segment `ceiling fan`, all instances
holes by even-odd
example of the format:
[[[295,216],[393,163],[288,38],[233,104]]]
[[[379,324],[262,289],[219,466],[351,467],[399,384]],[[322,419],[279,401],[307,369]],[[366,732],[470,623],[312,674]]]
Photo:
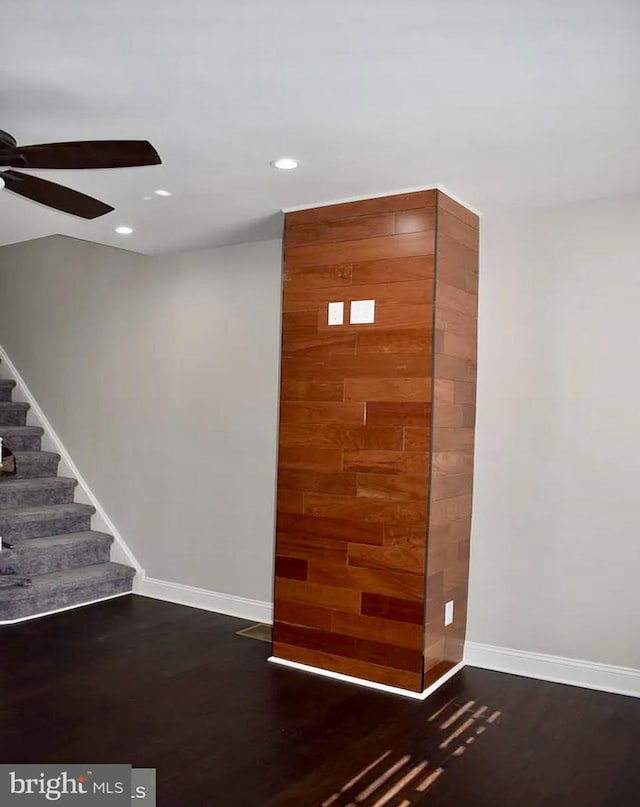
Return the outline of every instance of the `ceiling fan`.
[[[14,137],[0,129],[0,166],[14,167],[28,169],[97,169],[142,166],[160,164],[161,158],[149,142],[130,140],[65,142],[24,146],[18,146]],[[92,219],[111,212],[114,208],[94,198],[69,188],[32,175],[13,170],[0,170],[0,189],[3,185],[11,192],[61,211],[87,219]]]

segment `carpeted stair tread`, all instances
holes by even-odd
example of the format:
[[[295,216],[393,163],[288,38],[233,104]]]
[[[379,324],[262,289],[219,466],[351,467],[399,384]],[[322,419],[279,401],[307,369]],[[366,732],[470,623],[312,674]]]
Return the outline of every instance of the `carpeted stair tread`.
[[[24,507],[12,507],[0,508],[0,523],[10,519],[15,519],[32,520],[39,519],[46,520],[47,518],[68,515],[83,514],[93,515],[96,509],[91,505],[80,503],[66,503],[68,504],[50,505],[36,505]]]
[[[24,587],[14,586],[7,588],[0,588],[0,622],[31,616],[62,608],[78,605],[106,597],[131,591],[135,570],[121,564],[109,562],[73,569],[68,569],[32,577],[32,586]]]
[[[9,379],[0,379],[0,401],[10,401],[12,397],[13,390],[16,385],[16,381]]]
[[[35,538],[17,543],[13,550],[5,550],[10,567],[17,575],[29,577],[67,569],[75,568],[108,562],[111,546],[113,542],[112,536],[105,533],[89,530],[88,531]]]
[[[77,485],[77,481],[70,478],[52,476],[48,477],[29,478],[5,477],[0,484],[0,514],[5,507],[18,507],[45,504],[73,503],[74,491]]]
[[[13,426],[5,425],[0,423],[0,437],[2,437],[6,447],[13,451],[38,451],[41,444],[41,438],[44,432],[43,427],[33,426]]]
[[[0,476],[0,486],[18,479],[32,479],[55,476],[60,457],[57,453],[45,451],[14,451],[16,466],[16,476]]]
[[[37,505],[22,507],[8,507],[0,508],[0,535],[11,543],[24,540],[52,535],[84,531],[90,529],[91,516],[95,513],[95,508],[90,505],[75,503],[48,505]]]
[[[26,419],[30,404],[24,402],[0,401],[0,423],[8,425],[15,425],[20,426],[26,424]]]

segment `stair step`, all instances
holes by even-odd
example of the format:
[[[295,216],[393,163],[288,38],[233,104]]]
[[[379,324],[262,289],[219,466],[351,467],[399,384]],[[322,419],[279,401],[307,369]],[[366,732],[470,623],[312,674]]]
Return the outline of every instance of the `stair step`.
[[[53,572],[32,577],[32,585],[27,587],[14,586],[7,588],[0,588],[0,622],[27,617],[67,607],[78,605],[106,597],[131,591],[135,570],[127,566],[112,562]]]
[[[109,534],[93,531],[82,532],[35,538],[17,543],[13,550],[3,550],[3,560],[17,575],[29,577],[69,569],[99,564],[108,562],[113,538]]]
[[[29,479],[56,476],[60,455],[54,452],[38,451],[14,451],[16,470],[15,476],[0,476],[0,487],[7,482],[12,482],[17,479]]]
[[[11,401],[12,397],[12,392],[16,385],[16,381],[9,379],[0,379],[0,401]]]
[[[5,477],[0,484],[0,514],[3,507],[20,507],[44,504],[61,504],[73,502],[75,489],[78,481],[70,478],[52,476],[32,479],[23,479],[12,477]]]
[[[90,505],[75,503],[68,504],[42,505],[27,507],[8,507],[0,509],[0,535],[9,542],[62,534],[89,531],[90,527],[91,516],[95,513],[95,508]]]
[[[4,444],[12,451],[39,451],[41,447],[41,440],[44,430],[42,427],[34,426],[9,426],[0,424],[0,435],[3,439]]]
[[[0,425],[15,426],[25,426],[27,414],[30,408],[30,404],[24,402],[0,401]]]

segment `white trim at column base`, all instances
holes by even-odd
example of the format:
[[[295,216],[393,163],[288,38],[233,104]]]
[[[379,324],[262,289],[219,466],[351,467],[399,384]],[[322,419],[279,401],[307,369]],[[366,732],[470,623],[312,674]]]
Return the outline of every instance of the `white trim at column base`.
[[[424,700],[458,672],[465,666],[463,662],[459,663],[445,674],[436,682],[421,692],[415,692],[401,688],[369,681],[356,677],[330,671],[308,665],[271,656],[268,661],[279,665],[348,683],[410,698],[417,700]]]

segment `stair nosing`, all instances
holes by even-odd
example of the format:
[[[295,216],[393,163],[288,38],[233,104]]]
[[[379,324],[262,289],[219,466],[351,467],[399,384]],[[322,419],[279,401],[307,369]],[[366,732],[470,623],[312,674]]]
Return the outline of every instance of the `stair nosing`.
[[[14,507],[0,507],[0,521],[5,518],[12,517],[27,517],[31,515],[37,517],[41,515],[45,517],[49,515],[56,515],[59,511],[61,514],[64,508],[71,508],[70,515],[94,515],[96,511],[95,507],[89,504],[74,502],[68,503],[31,505]]]

